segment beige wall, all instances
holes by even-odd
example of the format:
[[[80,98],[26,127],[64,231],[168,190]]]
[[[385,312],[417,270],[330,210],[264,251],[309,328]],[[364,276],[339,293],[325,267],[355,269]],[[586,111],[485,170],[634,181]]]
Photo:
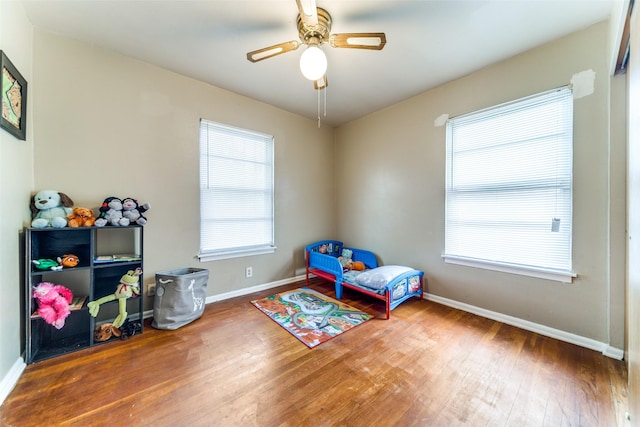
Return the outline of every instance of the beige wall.
[[[32,28],[20,3],[0,1],[0,47],[28,82],[27,141],[18,140],[4,130],[0,130],[0,266],[0,349],[0,403],[25,365],[19,359],[20,353],[21,320],[20,295],[21,257],[19,233],[30,214],[28,207],[30,191],[33,185],[33,131],[32,50]]]
[[[338,235],[353,246],[373,248],[385,263],[402,263],[425,269],[428,293],[607,343],[619,349],[624,349],[624,324],[619,312],[611,316],[616,325],[610,325],[610,308],[622,308],[624,304],[624,279],[618,271],[612,284],[611,261],[618,270],[625,253],[624,240],[610,234],[624,232],[624,203],[617,205],[624,192],[624,174],[611,173],[610,168],[624,168],[624,140],[609,143],[610,79],[608,75],[607,39],[609,27],[602,23],[432,90],[339,128],[336,135],[336,164],[341,173],[337,193]],[[483,108],[570,83],[573,74],[591,69],[596,72],[595,93],[574,101],[574,269],[579,275],[572,285],[444,263],[441,256],[444,248],[445,126],[434,126],[434,120],[443,114],[453,116]],[[624,108],[624,96],[612,101]]]
[[[64,192],[74,200],[76,206],[96,207],[108,196],[133,197],[152,206],[145,214],[149,221],[145,228],[145,285],[153,281],[156,271],[186,267],[210,268],[211,272],[208,291],[209,296],[235,291],[255,285],[291,278],[303,264],[303,244],[333,234],[333,218],[332,129],[318,129],[315,122],[250,99],[108,51],[36,30],[34,37],[34,74],[38,85],[35,95],[35,190],[50,188]],[[275,135],[276,244],[278,248],[275,254],[204,263],[195,260],[199,247],[199,218],[198,125],[201,118]],[[254,276],[248,280],[244,276],[246,266],[253,266]]]

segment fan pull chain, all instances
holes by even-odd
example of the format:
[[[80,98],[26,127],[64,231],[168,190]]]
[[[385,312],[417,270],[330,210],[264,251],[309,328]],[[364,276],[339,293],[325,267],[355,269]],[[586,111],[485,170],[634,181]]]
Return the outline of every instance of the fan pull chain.
[[[317,127],[319,128],[321,127],[320,108],[320,92],[321,91],[317,90],[317,120],[318,118]]]
[[[323,88],[324,98],[324,115],[326,118],[327,106],[327,100],[326,102],[327,94],[327,86],[325,86],[324,90]]]
[[[326,91],[327,89],[325,85],[325,89],[317,90],[317,110],[318,128],[322,127],[321,126],[320,107],[320,92],[323,92],[324,96],[323,103],[324,103],[323,108],[323,116],[326,117],[327,113],[327,105],[326,96],[327,98]]]

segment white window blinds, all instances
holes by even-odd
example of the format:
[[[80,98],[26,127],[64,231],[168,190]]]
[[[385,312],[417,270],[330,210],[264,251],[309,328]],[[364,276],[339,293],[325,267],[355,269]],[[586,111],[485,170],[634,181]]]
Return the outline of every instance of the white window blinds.
[[[478,262],[482,264],[502,266],[508,271],[536,276],[536,271],[542,273],[541,277],[570,281],[572,265],[572,159],[573,103],[571,88],[561,88],[491,108],[450,119],[447,124],[445,257],[447,261]]]
[[[274,191],[273,187],[274,175],[274,140],[272,136],[236,128],[204,120],[200,121],[200,257],[212,259],[271,252],[274,248]]]

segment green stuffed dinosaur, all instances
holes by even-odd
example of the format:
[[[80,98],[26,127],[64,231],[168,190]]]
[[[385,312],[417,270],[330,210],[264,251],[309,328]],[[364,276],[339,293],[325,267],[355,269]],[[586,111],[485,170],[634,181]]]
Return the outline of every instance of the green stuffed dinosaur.
[[[140,284],[139,282],[142,269],[138,267],[135,271],[130,270],[120,279],[120,283],[117,285],[115,293],[101,298],[95,301],[92,301],[87,304],[91,316],[96,317],[99,311],[100,305],[117,299],[119,304],[119,313],[113,322],[114,328],[119,328],[125,321],[127,317],[126,306],[127,299],[135,295],[140,295]]]

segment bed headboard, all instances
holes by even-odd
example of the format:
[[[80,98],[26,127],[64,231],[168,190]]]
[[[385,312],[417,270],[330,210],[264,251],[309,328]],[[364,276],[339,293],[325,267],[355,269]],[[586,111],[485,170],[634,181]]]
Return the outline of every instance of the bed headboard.
[[[317,252],[324,253],[331,256],[338,257],[340,256],[343,248],[343,242],[335,240],[322,240],[324,241],[319,241],[307,246],[306,248],[306,252]]]

